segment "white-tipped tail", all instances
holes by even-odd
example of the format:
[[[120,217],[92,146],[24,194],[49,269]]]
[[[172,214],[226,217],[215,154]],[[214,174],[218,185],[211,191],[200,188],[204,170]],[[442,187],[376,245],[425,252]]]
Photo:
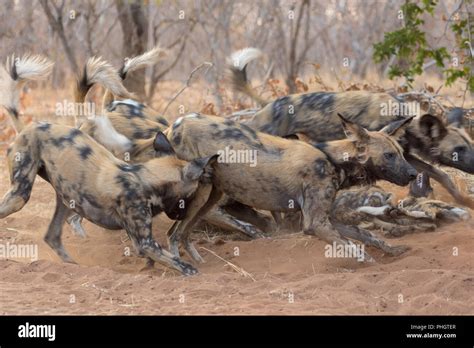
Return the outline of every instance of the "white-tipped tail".
[[[51,74],[54,63],[47,58],[43,56],[39,55],[33,55],[27,54],[22,57],[16,57],[13,55],[7,58],[6,64],[6,68],[12,79],[20,82],[30,80],[41,80],[46,78]]]
[[[15,129],[19,132],[23,129],[23,124],[19,119],[19,105],[21,88],[29,81],[42,80],[46,78],[51,74],[54,63],[45,57],[40,55],[33,55],[27,54],[22,57],[16,57],[13,55],[7,58],[5,66],[0,66],[0,105],[4,106],[8,111],[14,124]]]
[[[131,98],[132,96],[130,92],[125,88],[120,77],[115,68],[101,57],[92,57],[86,62],[85,73],[80,82],[82,87],[91,86],[94,84],[99,84],[111,91],[116,96],[123,98]]]
[[[259,49],[255,48],[248,47],[235,52],[228,58],[228,64],[237,69],[241,71],[245,68],[248,63],[262,56],[262,52]]]
[[[128,59],[126,59],[124,64],[120,72],[123,78],[128,73],[139,69],[144,67],[153,65],[157,63],[161,60],[166,57],[166,51],[160,47],[156,47],[138,56]]]

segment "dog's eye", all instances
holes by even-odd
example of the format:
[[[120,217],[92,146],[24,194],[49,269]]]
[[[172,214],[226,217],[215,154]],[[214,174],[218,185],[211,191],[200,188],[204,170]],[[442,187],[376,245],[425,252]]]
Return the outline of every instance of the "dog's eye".
[[[384,157],[388,160],[393,160],[395,157],[395,153],[391,152],[387,152],[389,153],[384,153]]]

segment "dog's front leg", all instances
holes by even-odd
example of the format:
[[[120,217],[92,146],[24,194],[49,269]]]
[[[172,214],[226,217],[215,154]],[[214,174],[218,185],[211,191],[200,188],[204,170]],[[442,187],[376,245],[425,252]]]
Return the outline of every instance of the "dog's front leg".
[[[142,205],[142,202],[138,202],[135,206],[124,207],[122,212],[124,217],[124,227],[139,255],[148,257],[147,266],[153,265],[153,261],[159,262],[171,268],[173,268],[185,275],[193,275],[198,273],[197,269],[189,264],[182,261],[179,257],[175,256],[168,251],[162,248],[152,237],[152,218],[151,211]]]
[[[197,262],[204,262],[203,258],[195,248],[190,239],[190,235],[195,224],[219,201],[223,194],[223,193],[212,185],[199,184],[200,185],[196,192],[196,196],[187,208],[187,211],[185,219],[173,225],[168,234],[169,238],[170,249],[175,256],[179,256],[179,243],[183,242],[186,252]]]
[[[324,188],[318,187],[307,187],[304,189],[303,198],[301,209],[303,217],[303,233],[310,235],[315,235],[328,243],[351,247],[356,251],[356,245],[352,241],[341,235],[337,229],[336,230],[330,220],[330,211],[336,191],[333,187],[329,186]],[[364,252],[364,261],[373,261],[373,259],[368,253]]]

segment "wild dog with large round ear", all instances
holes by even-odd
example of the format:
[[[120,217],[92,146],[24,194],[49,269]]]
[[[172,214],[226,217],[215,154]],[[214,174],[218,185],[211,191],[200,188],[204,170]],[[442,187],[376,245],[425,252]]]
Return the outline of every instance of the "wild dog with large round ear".
[[[231,76],[231,82],[234,89],[244,93],[265,106],[254,114],[251,119],[244,123],[258,131],[285,137],[294,134],[300,134],[314,143],[341,139],[345,136],[336,113],[342,113],[350,120],[372,131],[379,130],[402,117],[417,116],[400,140],[404,149],[407,160],[420,171],[425,171],[431,177],[442,184],[459,203],[474,208],[474,201],[460,191],[446,173],[426,162],[433,162],[456,168],[472,174],[474,170],[474,151],[472,139],[461,127],[459,110],[448,116],[449,124],[434,116],[420,115],[415,111],[402,115],[396,112],[383,112],[390,109],[399,110],[411,104],[403,104],[403,100],[388,93],[375,93],[364,91],[325,92],[326,91],[297,94],[281,97],[273,101],[262,100],[250,87],[246,73],[247,64],[261,56],[261,52],[253,48],[247,48],[233,54],[228,62],[228,69]]]
[[[210,168],[213,163],[213,158],[195,159],[190,162],[182,161],[173,156],[167,156],[156,158],[141,164],[130,164],[117,159],[106,149],[80,130],[65,126],[46,123],[35,123],[26,127],[17,137],[8,150],[7,154],[10,171],[11,187],[0,202],[0,220],[22,209],[29,200],[36,175],[40,175],[52,185],[56,192],[56,210],[45,237],[46,243],[53,248],[64,262],[74,262],[63,246],[61,239],[63,225],[71,210],[99,226],[112,230],[125,229],[139,255],[146,257],[153,262],[158,261],[187,275],[196,274],[197,270],[189,264],[164,249],[152,237],[152,217],[162,212],[174,219],[182,219],[186,227],[191,228],[197,217],[188,214],[190,209],[196,214],[208,202]],[[163,134],[159,133],[155,142],[156,146],[169,151],[171,147]]]
[[[259,209],[280,212],[288,212],[301,211],[303,216],[303,232],[317,236],[330,243],[336,242],[348,245],[352,242],[343,237],[357,238],[393,254],[401,253],[404,249],[389,247],[375,236],[360,232],[359,234],[339,224],[333,225],[330,219],[330,209],[336,193],[341,188],[364,183],[372,183],[381,178],[400,185],[405,185],[416,176],[416,172],[404,159],[402,149],[393,137],[384,132],[370,132],[341,116],[341,123],[350,139],[319,144],[318,149],[304,142],[286,139],[256,132],[245,125],[217,117],[194,114],[178,119],[166,134],[179,158],[189,160],[219,152],[227,147],[238,153],[256,151],[256,165],[243,161],[228,161],[224,158],[219,159],[214,167],[213,183],[216,189],[238,202]],[[187,235],[170,240],[171,245],[176,245],[181,238],[186,239]],[[408,126],[409,120],[392,131],[397,132]],[[176,253],[177,248],[172,246],[171,250]]]

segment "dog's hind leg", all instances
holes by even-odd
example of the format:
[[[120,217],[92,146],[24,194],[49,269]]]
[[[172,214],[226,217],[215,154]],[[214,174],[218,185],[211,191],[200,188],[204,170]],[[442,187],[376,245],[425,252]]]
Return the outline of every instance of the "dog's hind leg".
[[[269,216],[261,213],[257,211],[249,206],[233,200],[227,199],[227,202],[220,206],[227,212],[231,215],[239,220],[244,221],[251,224],[259,229],[265,233],[270,234],[274,232],[278,227],[273,219]]]
[[[34,181],[38,171],[38,162],[33,159],[30,153],[22,153],[18,152],[14,153],[11,150],[9,158],[9,163],[11,167],[10,175],[11,187],[0,202],[0,219],[4,218],[22,209],[28,201],[30,197]]]
[[[209,223],[226,229],[238,231],[253,239],[258,238],[264,237],[263,233],[257,228],[251,224],[247,222],[242,221],[227,213],[222,207],[216,206],[215,208],[210,210],[203,220]]]
[[[56,206],[53,218],[49,226],[46,234],[44,238],[45,242],[53,249],[62,260],[63,262],[72,263],[76,263],[70,256],[65,249],[62,243],[61,237],[63,225],[70,212],[69,208],[65,206],[60,197],[56,194]]]

